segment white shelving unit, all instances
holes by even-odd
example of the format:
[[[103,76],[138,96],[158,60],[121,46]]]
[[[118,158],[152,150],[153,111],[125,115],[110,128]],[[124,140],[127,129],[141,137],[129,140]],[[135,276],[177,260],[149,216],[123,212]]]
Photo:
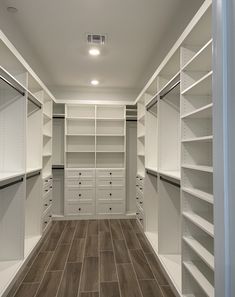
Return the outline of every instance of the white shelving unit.
[[[12,283],[15,279],[17,275],[24,267],[30,255],[36,247],[42,235],[43,200],[42,178],[43,158],[51,157],[50,144],[43,142],[44,128],[45,130],[46,138],[51,138],[52,133],[49,127],[49,112],[43,111],[49,109],[43,99],[43,95],[52,98],[51,94],[9,41],[4,34],[0,31],[0,54],[1,58],[0,73],[0,161],[0,237],[1,244],[0,255],[0,295],[6,295]]]
[[[136,101],[138,108],[138,132],[137,141],[138,147],[137,194],[137,221],[140,213],[145,234],[153,248],[177,296],[214,297],[214,229],[213,206],[213,142],[212,119],[213,114],[212,85],[213,72],[212,67],[211,7],[211,1],[207,0],[203,5],[168,54],[138,97]],[[139,194],[140,176],[144,177],[143,195]],[[142,202],[142,207],[138,204],[138,200]]]
[[[124,180],[125,176],[125,149],[126,145],[125,134],[125,110],[124,106],[93,105],[74,105],[66,104],[66,111],[65,136],[65,158],[66,162],[65,187],[65,215],[70,216],[93,216],[96,214],[99,216],[104,216],[124,214],[125,210]],[[76,175],[80,178],[78,184],[73,180]],[[120,176],[115,177],[116,173]]]

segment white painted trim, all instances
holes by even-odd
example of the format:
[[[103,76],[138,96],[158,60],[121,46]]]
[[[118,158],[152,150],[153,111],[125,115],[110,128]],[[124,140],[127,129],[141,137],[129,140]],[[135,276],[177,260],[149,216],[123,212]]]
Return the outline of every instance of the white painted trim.
[[[98,100],[100,101],[94,100],[76,100],[56,99],[56,101],[55,102],[59,104],[71,104],[92,105],[135,105],[134,101],[129,101],[131,100],[125,101],[126,100],[120,101],[116,101]]]

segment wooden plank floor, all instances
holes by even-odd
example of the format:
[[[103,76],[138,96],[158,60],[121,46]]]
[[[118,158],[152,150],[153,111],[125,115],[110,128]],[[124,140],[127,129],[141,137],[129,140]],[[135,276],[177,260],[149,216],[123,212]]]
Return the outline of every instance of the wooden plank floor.
[[[134,220],[91,220],[89,221],[58,221],[53,223],[51,228],[42,242],[17,280],[7,297],[174,297],[174,296],[145,238]]]

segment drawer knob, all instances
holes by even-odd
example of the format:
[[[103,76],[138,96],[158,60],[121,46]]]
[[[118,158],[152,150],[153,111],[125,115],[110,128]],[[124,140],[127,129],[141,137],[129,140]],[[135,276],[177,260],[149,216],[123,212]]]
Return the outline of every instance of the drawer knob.
[[[110,183],[111,184],[112,184],[111,180]]]
[[[137,212],[136,215],[139,215],[139,212]]]
[[[139,220],[142,221],[144,220],[140,218]]]
[[[112,193],[108,194],[111,196],[112,196]]]
[[[137,201],[139,198],[140,197],[136,197]]]
[[[141,181],[144,179],[140,178],[140,182]]]
[[[47,221],[45,221],[44,224],[47,224]]]
[[[79,176],[83,175],[81,174],[83,173],[79,172]]]
[[[139,187],[139,185],[136,185],[136,187]]]
[[[45,206],[48,206],[48,204],[45,204]]]
[[[52,202],[52,199],[48,200],[51,202]]]
[[[77,209],[80,211],[81,211],[81,208]]]
[[[46,189],[45,192],[48,192],[50,190]]]
[[[112,175],[112,172],[110,172],[110,175]]]
[[[143,204],[143,202],[140,202],[140,204]]]
[[[83,195],[79,194],[79,198],[80,197]]]
[[[53,215],[49,215],[50,219],[52,216]]]
[[[81,182],[79,182],[79,185],[81,185]]]
[[[52,189],[52,186],[49,187]]]
[[[112,210],[111,206],[109,209],[110,210]]]
[[[144,188],[140,187],[140,191],[141,190]]]

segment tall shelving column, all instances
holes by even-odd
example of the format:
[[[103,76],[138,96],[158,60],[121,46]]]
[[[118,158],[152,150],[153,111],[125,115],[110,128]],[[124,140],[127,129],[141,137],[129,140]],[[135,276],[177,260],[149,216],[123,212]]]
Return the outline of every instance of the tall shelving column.
[[[95,215],[95,162],[96,158],[95,147],[95,123],[96,125],[95,116],[95,105],[66,104],[65,111],[65,199],[64,210],[66,216],[91,217]]]
[[[182,246],[183,254],[182,264],[183,266],[183,294],[191,294],[196,297],[214,297],[214,234],[213,211],[213,166],[212,162],[213,148],[212,113],[213,104],[212,99],[212,50],[211,27],[211,10],[208,11],[200,22],[201,22],[184,43],[181,49],[181,95],[182,159],[182,200],[183,222]]]
[[[125,200],[125,179],[126,157],[126,110],[125,106],[121,106],[97,105],[96,108],[96,202],[96,206],[97,215],[106,217],[124,214],[126,205]]]

